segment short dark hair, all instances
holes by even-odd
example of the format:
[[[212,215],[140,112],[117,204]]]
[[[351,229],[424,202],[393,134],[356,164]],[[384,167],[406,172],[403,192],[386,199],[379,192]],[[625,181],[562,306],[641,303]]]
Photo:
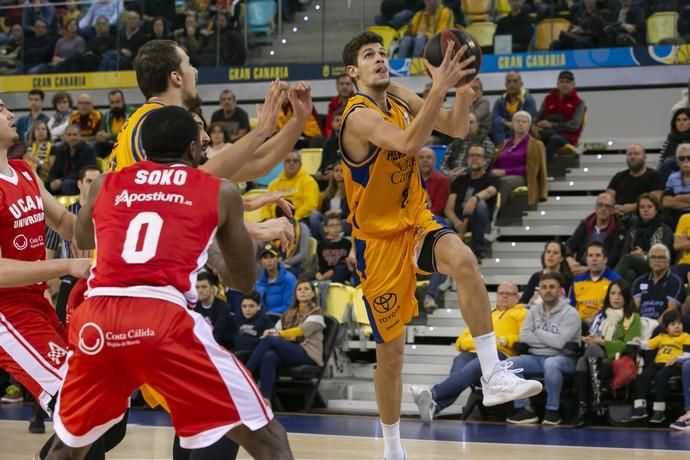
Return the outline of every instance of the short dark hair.
[[[329,211],[325,213],[324,218],[324,225],[328,224],[328,222],[332,220],[336,220],[340,223],[342,219],[340,213],[337,211]]]
[[[161,93],[165,92],[168,87],[169,74],[174,71],[180,71],[182,60],[177,50],[179,47],[173,40],[151,40],[142,46],[139,50],[133,64],[136,75],[138,85],[141,91],[147,99]]]
[[[682,313],[678,310],[670,310],[665,313],[661,318],[662,330],[665,332],[670,324],[674,322],[682,322]]]
[[[92,165],[88,165],[80,169],[78,175],[78,179],[79,181],[83,181],[87,172],[90,171],[98,171],[100,174],[101,172],[100,168],[97,165],[93,164]]]
[[[215,128],[220,128],[220,129],[223,134],[224,142],[228,143],[230,142],[230,138],[227,131],[224,126],[220,123],[216,122],[212,122],[210,126],[207,128],[207,132],[210,136],[212,132]]]
[[[38,89],[33,89],[28,92],[28,96],[34,95],[38,95],[42,102],[45,98],[45,94],[42,90]]]
[[[471,148],[481,148],[484,153],[484,156],[488,155],[487,154],[486,148],[483,144],[475,142],[474,142],[470,144],[467,149],[467,151],[468,153]]]
[[[52,99],[52,105],[54,110],[57,110],[57,103],[61,101],[66,99],[69,103],[70,108],[74,107],[73,106],[73,100],[70,93],[66,92],[59,92],[55,93]]]
[[[111,90],[108,94],[108,98],[117,94],[119,94],[122,98],[124,104],[125,102],[125,97],[123,91],[119,89],[113,89],[115,90]]]
[[[215,283],[214,282],[214,278],[209,271],[202,271],[197,274],[197,282],[200,281],[207,281],[212,287]]]
[[[563,276],[559,273],[555,272],[551,272],[549,273],[544,273],[541,278],[540,282],[548,280],[552,280],[556,281],[559,285],[561,288],[564,284],[564,280]]]
[[[607,252],[605,247],[603,243],[598,241],[593,241],[589,243],[588,243],[585,248],[585,258],[588,253],[589,249],[592,247],[596,247],[600,248],[604,257],[607,257]]]
[[[148,158],[153,160],[163,158],[181,158],[192,141],[199,143],[199,129],[192,115],[185,109],[175,106],[167,106],[150,112],[143,123],[141,131],[142,144]]]
[[[261,306],[261,296],[258,292],[254,291],[253,290],[250,294],[246,294],[242,295],[241,301],[248,300],[254,301],[257,305]]]
[[[344,47],[342,55],[343,64],[346,66],[352,65],[357,66],[357,59],[359,50],[364,46],[368,44],[377,43],[383,45],[384,41],[381,35],[370,31],[365,31],[352,38]]]

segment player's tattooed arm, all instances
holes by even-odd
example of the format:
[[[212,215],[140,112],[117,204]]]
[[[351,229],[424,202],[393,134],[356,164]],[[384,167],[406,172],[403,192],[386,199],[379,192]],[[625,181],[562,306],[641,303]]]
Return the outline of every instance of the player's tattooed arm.
[[[219,217],[217,239],[227,269],[226,273],[232,278],[230,286],[244,293],[250,293],[253,289],[256,277],[254,247],[243,221],[244,210],[241,196],[236,186],[229,181],[221,181],[218,203],[219,207]]]
[[[47,191],[42,183],[38,181],[42,199],[44,206],[44,210],[47,224],[59,234],[64,239],[71,240],[73,236],[74,226],[76,218],[72,213],[68,212],[66,208],[59,203],[57,201],[54,196]]]
[[[77,217],[74,234],[76,243],[79,249],[86,250],[95,249],[95,234],[92,217],[92,212],[94,203],[100,191],[101,186],[104,179],[105,175],[101,175],[91,185],[88,195]]]

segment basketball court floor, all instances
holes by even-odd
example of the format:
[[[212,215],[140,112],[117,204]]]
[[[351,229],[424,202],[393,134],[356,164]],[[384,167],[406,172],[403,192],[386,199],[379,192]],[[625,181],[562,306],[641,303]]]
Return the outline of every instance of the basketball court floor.
[[[596,428],[576,429],[569,427],[513,426],[489,423],[462,423],[458,421],[437,421],[426,425],[414,419],[402,419],[401,434],[410,460],[456,460],[460,459],[483,460],[569,459],[606,460],[660,459],[671,460],[690,459],[690,433],[678,432],[662,429],[648,429]],[[296,459],[346,460],[382,460],[383,445],[378,420],[374,417],[286,414],[277,416],[289,432],[291,445]],[[132,410],[126,439],[107,455],[109,459],[133,460],[170,459],[173,434],[168,417],[164,412]],[[0,460],[31,459],[52,431],[52,424],[47,424],[47,435],[34,435],[26,432],[31,409],[28,405],[0,406]],[[240,459],[251,458],[245,453],[241,453]]]

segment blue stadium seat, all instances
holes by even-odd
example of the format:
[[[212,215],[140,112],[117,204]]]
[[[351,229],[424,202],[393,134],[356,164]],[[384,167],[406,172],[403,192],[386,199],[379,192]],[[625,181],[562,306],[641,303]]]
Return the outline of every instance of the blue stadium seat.
[[[274,20],[277,10],[277,3],[273,0],[249,0],[247,7],[247,21],[250,37],[250,41],[256,43],[259,37],[265,37],[270,43],[273,30]]]
[[[443,157],[444,157],[448,147],[447,145],[429,145],[428,147],[432,149],[434,151],[436,158],[435,169],[440,170],[442,163]]]

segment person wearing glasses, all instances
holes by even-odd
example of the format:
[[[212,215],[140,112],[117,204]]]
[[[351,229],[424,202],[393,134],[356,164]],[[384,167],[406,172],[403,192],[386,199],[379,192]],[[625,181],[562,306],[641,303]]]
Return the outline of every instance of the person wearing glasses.
[[[578,276],[587,272],[586,255],[586,247],[593,242],[599,242],[604,246],[608,259],[608,265],[613,268],[619,261],[626,230],[615,213],[615,201],[613,196],[607,193],[602,193],[597,196],[595,204],[595,212],[582,220],[571,237],[565,242],[566,250],[566,259],[569,267],[574,276]]]
[[[475,347],[469,328],[465,328],[457,340],[455,346],[459,353],[454,359],[449,376],[443,381],[429,388],[424,386],[410,386],[411,391],[422,421],[429,422],[440,412],[454,403],[461,393],[469,386],[480,382],[481,370]],[[521,325],[527,314],[524,304],[519,303],[519,291],[517,286],[514,282],[506,281],[498,285],[496,303],[491,312],[493,326],[496,336],[496,342],[501,361],[517,354],[514,347],[519,337]]]
[[[318,184],[315,179],[306,172],[302,167],[301,155],[297,149],[288,154],[284,160],[284,166],[283,170],[278,177],[269,184],[268,190],[274,192],[281,193],[285,199],[291,202],[295,208],[293,212],[295,222],[310,218],[310,214],[317,209],[319,201],[319,189]],[[262,210],[262,218],[267,219],[275,217],[275,205],[265,206]]]
[[[680,170],[671,174],[667,179],[662,201],[663,208],[665,209],[665,220],[667,224],[674,228],[677,224],[680,217],[684,214],[690,212],[690,143],[679,144],[676,150],[676,157]]]
[[[670,270],[671,253],[668,247],[663,244],[654,244],[651,248],[648,256],[650,272],[639,277],[634,281],[632,292],[633,300],[639,312],[641,317],[653,319],[661,322],[661,318],[668,312],[674,310],[679,310],[685,299],[686,295],[683,281]]]

